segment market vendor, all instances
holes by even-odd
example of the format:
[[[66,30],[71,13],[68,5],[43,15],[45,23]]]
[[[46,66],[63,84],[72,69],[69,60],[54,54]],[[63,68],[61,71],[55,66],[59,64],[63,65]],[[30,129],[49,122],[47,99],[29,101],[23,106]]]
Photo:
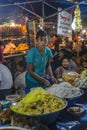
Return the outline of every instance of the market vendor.
[[[28,53],[27,56],[26,60],[27,64],[26,82],[26,87],[27,85],[26,89],[28,93],[32,88],[38,87],[42,87],[45,88],[51,86],[50,82],[44,78],[45,70],[46,70],[46,66],[47,62],[49,63],[48,66],[47,70],[53,81],[53,82],[57,83],[57,82],[53,75],[50,63],[50,61],[53,56],[51,51],[47,46],[46,48],[47,42],[47,36],[45,31],[41,30],[38,33],[37,31],[36,40],[36,47],[31,48]]]

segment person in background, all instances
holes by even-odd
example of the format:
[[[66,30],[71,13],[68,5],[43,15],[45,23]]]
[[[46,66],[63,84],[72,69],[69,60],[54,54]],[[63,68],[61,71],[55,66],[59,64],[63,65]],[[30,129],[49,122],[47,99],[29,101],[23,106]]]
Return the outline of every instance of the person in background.
[[[48,45],[47,46],[51,49],[53,49],[55,44],[56,44],[58,38],[57,34],[53,34],[50,38],[48,42]]]
[[[33,38],[31,38],[29,44],[29,49],[30,49],[35,46],[35,43]]]
[[[17,71],[15,75],[14,83],[15,93],[20,95],[23,96],[25,95],[25,89],[26,85],[25,80],[26,69],[26,65],[25,61],[19,61],[17,64]]]
[[[15,74],[14,75],[14,79],[20,74],[25,71],[26,67],[26,62],[21,60],[22,61],[20,61],[16,64],[16,68],[17,70]]]
[[[52,60],[53,60],[51,64],[52,65],[52,69],[54,72],[57,67],[58,67],[59,63],[59,59],[58,61],[59,57],[59,46],[62,42],[62,39],[59,37],[54,45],[54,49],[50,49],[52,50],[53,57]]]
[[[5,47],[4,43],[1,41],[0,42],[0,52],[2,55],[2,63],[5,64],[6,62],[5,57],[4,59],[3,51]]]
[[[83,69],[87,68],[87,51],[84,51],[81,57],[80,64],[82,67],[82,69],[85,68]]]
[[[67,50],[64,50],[64,56],[68,58],[69,60],[69,67],[72,71],[76,71],[77,73],[77,66],[76,62],[72,59],[73,55],[71,51]]]
[[[66,39],[65,37],[66,47],[67,49],[71,51],[73,47],[73,44],[72,37],[67,37]]]
[[[12,75],[10,71],[7,67],[8,66],[5,66],[2,62],[2,55],[0,52],[0,100],[2,100],[6,98],[6,96],[11,94],[12,90],[13,82]]]
[[[69,65],[70,60],[66,57],[63,57],[61,61],[61,66],[58,67],[55,71],[55,76],[57,79],[62,78],[62,75],[64,72],[73,71],[72,67],[71,69]]]
[[[51,86],[50,82],[44,78],[45,73],[46,69],[47,61],[48,63],[48,67],[47,69],[49,74],[54,82],[57,82],[53,75],[50,63],[50,59],[51,60],[53,56],[51,51],[47,46],[47,41],[48,43],[47,36],[47,35],[45,31],[41,30],[40,29],[37,33],[36,38],[36,47],[31,48],[28,53],[26,58],[27,66],[26,81],[26,89],[28,93],[32,88],[41,87],[45,89],[47,87]]]
[[[77,71],[77,65],[72,59],[72,55],[71,51],[70,51],[66,49],[63,49],[59,51],[58,60],[57,64],[58,62],[57,67],[57,68],[61,65],[62,59],[63,57],[67,57],[69,60],[69,68],[74,71]]]

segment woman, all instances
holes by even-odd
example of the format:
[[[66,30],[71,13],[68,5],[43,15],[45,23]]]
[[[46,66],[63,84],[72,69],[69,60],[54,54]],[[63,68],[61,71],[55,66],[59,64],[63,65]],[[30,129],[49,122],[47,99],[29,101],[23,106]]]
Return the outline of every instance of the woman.
[[[66,58],[68,57],[63,57],[61,61],[61,65],[55,70],[55,76],[58,80],[58,78],[62,78],[62,75],[64,72],[73,71],[73,68],[70,67],[70,59]]]
[[[56,82],[56,80],[53,75],[50,63],[50,61],[53,56],[51,51],[47,46],[46,48],[47,43],[47,39],[46,32],[42,30],[41,29],[38,33],[37,31],[36,40],[36,47],[31,48],[28,53],[27,56],[26,60],[27,64],[26,82],[27,87],[26,88],[27,92],[29,92],[32,88],[39,87],[45,88],[51,86],[50,82],[44,78],[45,73],[46,69],[46,65],[48,61],[49,62],[48,67],[48,72],[54,82]]]

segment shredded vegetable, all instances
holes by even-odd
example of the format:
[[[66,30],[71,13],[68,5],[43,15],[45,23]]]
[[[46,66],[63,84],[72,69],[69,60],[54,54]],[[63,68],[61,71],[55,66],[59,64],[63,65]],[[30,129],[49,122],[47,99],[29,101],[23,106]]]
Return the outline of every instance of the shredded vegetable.
[[[33,90],[29,93],[19,102],[14,106],[11,107],[12,110],[18,113],[25,114],[44,114],[57,111],[62,109],[64,108],[66,104],[64,100],[60,98],[54,96],[50,94],[43,89],[39,87]]]

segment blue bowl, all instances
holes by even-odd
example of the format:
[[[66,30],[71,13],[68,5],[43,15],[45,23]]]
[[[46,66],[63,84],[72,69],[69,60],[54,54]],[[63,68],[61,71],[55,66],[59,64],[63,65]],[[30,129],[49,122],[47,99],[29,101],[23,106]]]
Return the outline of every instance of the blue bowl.
[[[22,116],[26,116],[27,118],[35,120],[39,122],[47,125],[52,124],[56,121],[60,113],[64,111],[67,106],[67,101],[63,99],[65,103],[65,106],[61,109],[57,111],[45,114],[36,114],[38,115],[34,114],[36,115],[32,114],[24,114],[18,113],[14,111],[11,109],[13,112]],[[17,103],[13,104],[16,105],[16,104]],[[13,106],[13,105],[12,104],[12,106]]]
[[[77,100],[79,97],[73,97],[75,98],[67,99],[66,99],[68,103],[68,107],[69,107],[75,104]]]
[[[85,92],[83,93],[87,93],[87,87],[81,87],[81,89]]]
[[[68,104],[67,108],[68,107],[69,107],[75,104],[78,98],[79,99],[84,93],[83,89],[82,91],[81,89],[81,95],[76,96],[72,98],[64,98],[67,100]]]

